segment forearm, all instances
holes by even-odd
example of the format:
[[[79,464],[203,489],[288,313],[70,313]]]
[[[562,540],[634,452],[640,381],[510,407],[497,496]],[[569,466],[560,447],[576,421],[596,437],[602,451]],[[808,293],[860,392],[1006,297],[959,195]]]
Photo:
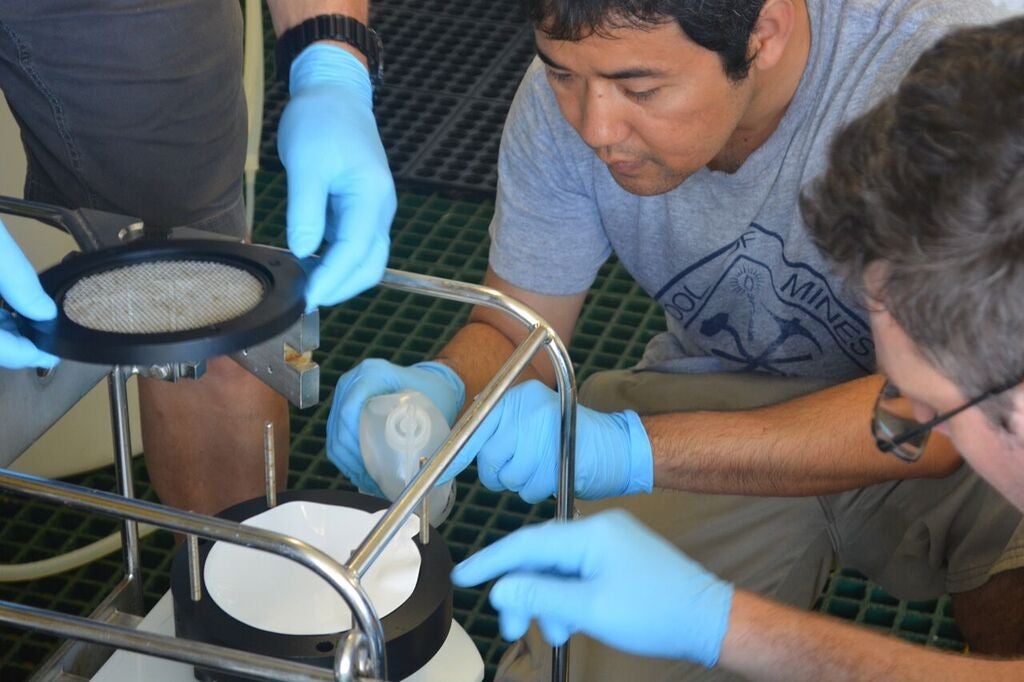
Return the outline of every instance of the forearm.
[[[295,26],[312,17],[323,14],[340,14],[349,16],[365,24],[369,23],[369,0],[267,0],[275,33],[278,37],[286,30]],[[365,56],[358,50],[344,43],[333,41],[325,41],[338,46],[350,52],[366,65]]]
[[[306,19],[323,14],[341,14],[352,17],[363,23],[368,22],[369,6],[368,0],[267,0],[268,5],[276,35],[280,35],[285,30],[297,25]]]
[[[436,359],[452,368],[464,382],[467,405],[486,385],[512,353],[515,346],[509,338],[489,324],[471,319],[441,351]],[[518,381],[542,378],[534,367],[530,366],[520,376]]]
[[[751,679],[797,681],[891,680],[933,682],[948,680],[986,680],[995,682],[1024,679],[1024,661],[997,661],[936,651],[885,636],[820,615],[801,611],[775,603],[748,592],[737,590],[733,599],[728,628],[722,647],[719,665]]]
[[[794,496],[832,493],[890,480],[948,475],[959,466],[959,457],[939,434],[935,434],[921,461],[910,465],[878,451],[869,427],[875,399],[883,379],[873,375],[779,404],[753,410],[730,412],[688,412],[643,417],[643,422],[651,441],[655,466],[655,485],[699,492]]]

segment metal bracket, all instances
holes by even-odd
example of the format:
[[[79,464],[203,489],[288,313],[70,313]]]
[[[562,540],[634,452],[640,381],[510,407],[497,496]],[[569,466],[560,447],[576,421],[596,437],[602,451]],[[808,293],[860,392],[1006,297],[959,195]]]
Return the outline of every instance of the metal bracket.
[[[34,219],[69,233],[84,251],[95,251],[103,248],[120,245],[144,231],[142,221],[138,218],[85,208],[69,209],[43,203],[9,197],[0,196],[0,213],[25,217]]]
[[[234,238],[188,227],[160,228],[146,225],[137,217],[118,214],[86,208],[70,209],[44,203],[4,196],[0,196],[0,213],[34,219],[70,234],[82,251],[89,252],[122,245],[140,239],[168,239],[199,238],[238,241]]]
[[[175,383],[183,380],[193,380],[201,378],[206,373],[206,361],[174,363],[148,366],[135,366],[131,372],[141,377]]]
[[[92,644],[84,641],[70,639],[65,641],[44,665],[33,673],[32,680],[58,680],[87,679],[101,667],[113,651],[113,647]],[[144,610],[141,598],[141,577],[134,578],[123,578],[113,590],[90,615],[90,619],[102,623],[135,629],[143,618],[139,614]]]
[[[315,405],[319,402],[320,367],[312,360],[312,351],[319,347],[319,313],[315,311],[310,313],[304,313],[294,325],[280,335],[260,344],[235,353],[229,357],[301,409]]]

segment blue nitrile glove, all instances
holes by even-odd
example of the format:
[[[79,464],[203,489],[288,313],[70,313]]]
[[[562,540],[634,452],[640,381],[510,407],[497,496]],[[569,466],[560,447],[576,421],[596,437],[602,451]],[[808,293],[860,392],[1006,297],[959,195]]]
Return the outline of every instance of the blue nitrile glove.
[[[465,387],[459,376],[449,366],[436,362],[421,362],[406,368],[381,359],[367,359],[343,375],[336,386],[327,427],[327,456],[353,483],[363,490],[381,497],[386,497],[366,470],[359,446],[359,419],[366,401],[373,397],[409,389],[422,393],[433,402],[451,425],[462,407],[465,396]]]
[[[573,633],[582,632],[614,648],[637,655],[685,659],[710,667],[716,664],[727,628],[734,587],[711,574],[623,510],[611,510],[571,523],[553,522],[519,529],[456,566],[451,576],[456,585],[467,587],[504,575],[491,589],[490,601],[499,613],[502,637],[514,641],[525,633],[532,617],[537,619],[544,637],[553,645],[562,645]]]
[[[335,45],[317,43],[305,49],[293,62],[290,71],[290,100],[283,113],[278,130],[279,155],[288,175],[287,231],[289,248],[300,258],[313,254],[325,238],[332,244],[312,274],[306,292],[307,312],[351,298],[380,281],[388,260],[389,230],[397,206],[394,184],[372,111],[372,90],[367,69],[352,54]]]
[[[37,321],[53,319],[57,315],[56,305],[43,289],[31,264],[25,257],[0,219],[0,296],[18,313]],[[34,344],[17,333],[15,325],[8,312],[0,311],[0,367],[15,369],[29,367],[51,368],[58,363],[59,359],[36,348]]]
[[[502,398],[473,435],[441,479],[446,480],[466,468],[475,455],[480,481],[489,489],[517,491],[526,502],[537,503],[556,492],[560,451],[560,403],[558,393],[537,381],[529,381],[512,388]],[[580,406],[577,410],[575,476],[575,494],[582,499],[595,499],[651,491],[653,483],[653,458],[650,442],[638,415],[630,410],[613,413],[602,413]]]

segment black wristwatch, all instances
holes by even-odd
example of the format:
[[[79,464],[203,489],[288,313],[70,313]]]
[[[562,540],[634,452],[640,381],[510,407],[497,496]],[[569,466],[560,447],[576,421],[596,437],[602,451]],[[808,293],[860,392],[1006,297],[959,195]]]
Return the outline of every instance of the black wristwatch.
[[[292,62],[308,45],[320,40],[333,40],[345,43],[354,47],[366,57],[369,73],[375,92],[383,81],[383,47],[379,36],[375,31],[352,17],[336,14],[315,16],[289,29],[277,38],[275,51],[277,75],[287,86]]]

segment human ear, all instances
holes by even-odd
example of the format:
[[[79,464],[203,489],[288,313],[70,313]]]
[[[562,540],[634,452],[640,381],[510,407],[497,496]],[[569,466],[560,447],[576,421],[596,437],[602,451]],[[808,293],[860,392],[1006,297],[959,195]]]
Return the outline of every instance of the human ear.
[[[1008,424],[1009,430],[1020,448],[1024,451],[1024,383],[1012,391],[1011,395],[1012,407],[1008,420]]]
[[[779,62],[792,35],[797,21],[797,8],[794,4],[794,0],[767,0],[761,10],[750,39],[748,53],[753,59],[752,65],[761,70],[771,69]]]

